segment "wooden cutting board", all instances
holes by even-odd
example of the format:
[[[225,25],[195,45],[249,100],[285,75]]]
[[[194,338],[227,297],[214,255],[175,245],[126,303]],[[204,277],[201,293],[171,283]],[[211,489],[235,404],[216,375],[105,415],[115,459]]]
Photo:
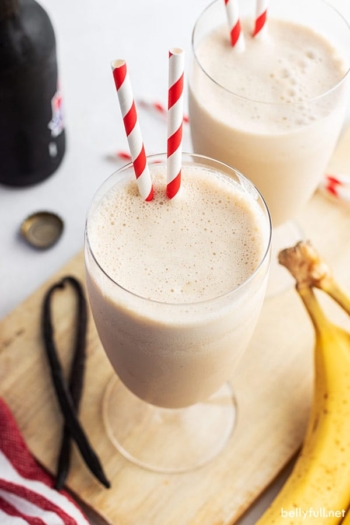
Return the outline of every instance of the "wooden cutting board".
[[[102,488],[89,473],[75,448],[68,487],[114,525],[232,525],[272,480],[299,448],[304,434],[310,406],[312,379],[313,332],[309,320],[295,291],[290,289],[282,295],[266,300],[253,340],[232,379],[240,407],[237,427],[225,450],[207,466],[186,474],[166,475],[149,472],[131,464],[116,451],[108,440],[101,417],[101,404],[106,385],[113,373],[99,342],[91,317],[89,325],[87,369],[81,413],[81,420],[104,465],[113,487],[109,490]],[[49,285],[70,273],[84,281],[83,258],[81,252],[5,319],[0,325],[0,394],[9,405],[32,452],[45,467],[54,472],[61,433],[62,421],[50,380],[40,332],[40,318],[43,296]],[[339,282],[350,288],[350,208],[317,193],[297,220],[307,236],[331,264]],[[67,367],[70,357],[74,301],[69,291],[55,296],[55,323],[60,354]],[[350,131],[348,129],[330,168],[350,173]],[[349,327],[347,317],[325,297],[322,301],[332,318]]]

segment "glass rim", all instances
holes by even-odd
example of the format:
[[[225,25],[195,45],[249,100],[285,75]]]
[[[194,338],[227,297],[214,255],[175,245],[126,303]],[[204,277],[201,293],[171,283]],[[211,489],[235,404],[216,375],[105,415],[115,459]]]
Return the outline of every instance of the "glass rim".
[[[230,170],[237,176],[238,180],[242,180],[249,183],[256,192],[263,205],[263,210],[266,216],[268,232],[268,236],[265,249],[259,263],[253,272],[244,281],[234,288],[222,294],[203,300],[187,302],[175,302],[155,300],[151,298],[145,297],[130,290],[113,279],[102,266],[97,259],[91,246],[88,232],[89,228],[89,220],[96,197],[103,186],[105,184],[118,174],[125,172],[133,168],[133,163],[130,162],[115,171],[100,185],[93,198],[88,209],[85,224],[85,239],[87,248],[99,270],[104,274],[111,283],[132,296],[147,302],[160,305],[172,307],[188,307],[207,304],[226,297],[233,293],[237,293],[251,282],[258,273],[269,256],[272,238],[272,222],[269,210],[265,200],[261,193],[251,181],[238,170],[222,162],[203,155],[193,153],[183,152],[182,158],[188,156],[209,161]],[[158,159],[161,157],[166,161],[166,153],[160,153],[147,156],[147,160]],[[220,171],[227,176],[223,169]],[[202,165],[198,162],[197,165]],[[104,193],[102,197],[107,193]]]
[[[277,102],[265,101],[244,96],[236,93],[227,88],[214,79],[204,68],[197,55],[194,42],[196,29],[200,20],[205,13],[211,9],[214,4],[218,4],[221,0],[213,0],[201,13],[195,23],[192,32],[191,42],[192,52],[197,64],[205,75],[209,79],[216,85],[227,93],[244,101],[274,107],[294,107],[303,102],[315,102],[329,95],[341,85],[349,75],[350,71],[350,60],[345,73],[337,83],[326,91],[313,97],[307,98],[301,101],[296,101],[291,103],[285,102]],[[345,25],[350,33],[350,24],[338,9],[325,0],[314,0],[323,4],[335,12]]]

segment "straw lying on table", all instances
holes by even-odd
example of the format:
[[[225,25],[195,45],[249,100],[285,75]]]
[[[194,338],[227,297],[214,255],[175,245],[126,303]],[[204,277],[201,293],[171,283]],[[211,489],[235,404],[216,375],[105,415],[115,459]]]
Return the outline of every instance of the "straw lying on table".
[[[324,178],[319,187],[327,194],[340,200],[345,202],[350,203],[350,175],[333,175],[327,174]]]
[[[166,107],[161,103],[162,102],[143,99],[140,99],[136,102],[138,102],[138,106],[144,109],[149,110],[153,110],[158,114],[163,116],[167,116],[167,111]],[[189,122],[189,118],[188,116],[184,114],[183,116],[183,120],[184,124]]]

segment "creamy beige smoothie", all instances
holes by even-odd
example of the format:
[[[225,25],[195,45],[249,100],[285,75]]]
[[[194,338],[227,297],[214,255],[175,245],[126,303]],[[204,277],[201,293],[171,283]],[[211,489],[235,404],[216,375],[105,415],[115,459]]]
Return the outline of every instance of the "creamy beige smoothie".
[[[211,13],[203,13],[209,18],[207,31],[200,20],[195,30],[193,43],[195,56],[190,80],[189,107],[192,139],[194,151],[220,160],[237,168],[253,181],[265,198],[270,210],[274,226],[293,218],[314,192],[325,170],[340,132],[348,93],[344,81],[348,67],[342,55],[327,38],[306,25],[285,19],[276,19],[269,14],[267,33],[261,38],[251,37],[253,20],[244,19],[245,51],[237,52],[229,43],[227,24],[215,26],[215,22],[211,22]],[[207,11],[224,9],[222,3],[215,2]]]
[[[140,398],[155,405],[172,408],[187,406],[207,398],[227,381],[248,343],[256,323],[264,296],[269,260],[267,253],[270,235],[270,225],[268,213],[256,189],[245,179],[234,179],[199,161],[183,164],[181,191],[172,201],[167,198],[165,192],[165,164],[149,164],[155,189],[155,197],[152,202],[143,202],[138,193],[132,167],[115,174],[95,198],[87,220],[86,261],[88,292],[95,323],[103,346],[116,372],[125,385]]]

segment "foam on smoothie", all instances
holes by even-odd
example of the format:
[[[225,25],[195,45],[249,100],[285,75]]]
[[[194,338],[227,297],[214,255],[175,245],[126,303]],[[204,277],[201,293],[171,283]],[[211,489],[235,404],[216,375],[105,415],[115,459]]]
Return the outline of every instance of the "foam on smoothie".
[[[218,96],[214,97],[210,91],[201,94],[201,104],[208,103],[217,116],[224,120],[242,118],[238,125],[246,125],[251,130],[264,127],[266,131],[275,130],[282,131],[313,122],[319,116],[314,114],[314,107],[309,106],[304,102],[328,92],[342,79],[346,72],[344,60],[328,40],[308,27],[288,21],[270,18],[268,26],[268,32],[263,39],[250,37],[252,21],[246,19],[241,23],[247,36],[245,40],[246,48],[243,53],[238,53],[229,43],[226,26],[218,26],[200,42],[196,50],[198,61],[212,79],[227,90],[241,97],[267,103],[266,108],[256,107],[254,112],[243,101],[236,100],[234,105],[227,104],[223,107]],[[295,118],[291,120],[289,111],[283,109],[283,104],[297,104]],[[281,104],[279,108],[271,110],[268,103]],[[328,108],[320,108],[321,113]]]
[[[245,194],[233,180],[212,170],[185,166],[182,171],[182,185],[179,193],[173,201],[167,198],[165,192],[165,165],[153,165],[152,176],[155,187],[155,199],[151,202],[142,202],[135,181],[122,182],[123,190],[118,184],[108,192],[94,212],[89,231],[89,239],[92,250],[99,264],[112,280],[128,290],[140,296],[163,302],[182,303],[201,301],[222,295],[233,290],[243,282],[254,272],[262,258],[266,243],[266,233],[261,229],[265,222],[260,207],[252,197]]]

